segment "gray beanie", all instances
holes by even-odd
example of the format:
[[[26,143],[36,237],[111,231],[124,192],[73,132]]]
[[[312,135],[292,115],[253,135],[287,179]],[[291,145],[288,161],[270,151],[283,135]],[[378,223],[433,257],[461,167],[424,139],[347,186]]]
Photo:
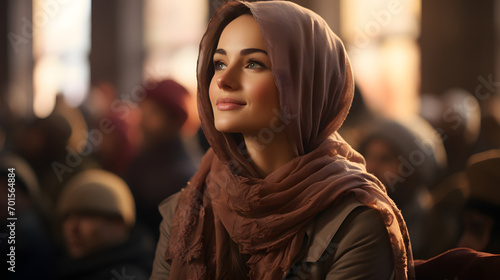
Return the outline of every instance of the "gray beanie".
[[[131,192],[128,186],[121,178],[114,174],[107,171],[97,169],[84,171],[77,175],[68,182],[59,199],[58,214],[64,216],[72,212],[85,211],[89,211],[106,215],[118,215],[122,217],[126,225],[132,227],[135,222],[135,203]]]

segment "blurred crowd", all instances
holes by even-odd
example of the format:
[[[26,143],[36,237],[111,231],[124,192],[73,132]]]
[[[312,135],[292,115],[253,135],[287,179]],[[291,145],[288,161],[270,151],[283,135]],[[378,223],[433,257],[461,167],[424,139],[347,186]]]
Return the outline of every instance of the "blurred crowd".
[[[409,118],[395,119],[387,119],[367,111],[360,92],[356,92],[352,109],[340,131],[349,143],[365,156],[367,171],[374,174],[386,187],[388,193],[400,209],[405,220],[410,234],[414,259],[428,259],[453,248],[465,247],[484,252],[500,254],[500,115],[500,96],[492,95],[482,104],[470,93],[463,89],[454,88],[438,95],[421,94],[421,107],[420,114]]]
[[[195,172],[202,152],[195,133],[185,131],[188,119],[188,105],[192,97],[184,87],[172,80],[151,81],[143,86],[141,94],[133,103],[130,99],[121,98],[112,84],[103,82],[95,85],[84,103],[78,108],[70,108],[62,96],[58,96],[53,113],[46,118],[18,119],[5,108],[1,109],[0,124],[0,148],[1,190],[7,198],[8,168],[15,168],[16,181],[15,185],[17,226],[16,231],[16,259],[17,273],[12,274],[15,279],[130,279],[125,277],[136,277],[133,279],[148,279],[151,271],[161,218],[157,205],[165,198],[181,189]],[[7,212],[2,211],[2,224],[7,221]],[[1,201],[3,209],[7,209],[7,199]],[[7,242],[2,242],[1,246],[8,248]]]
[[[16,186],[17,247],[16,251],[17,279],[129,279],[123,276],[147,279],[150,273],[161,219],[157,207],[162,200],[184,187],[195,171],[201,157],[208,146],[200,130],[185,129],[190,117],[188,113],[192,97],[184,87],[171,79],[143,85],[144,93],[136,103],[120,97],[112,84],[103,82],[95,85],[84,103],[78,109],[68,106],[63,97],[58,97],[54,112],[45,119],[18,119],[4,106],[0,113],[0,191],[7,197],[8,168],[15,168]],[[480,104],[473,95],[462,89],[453,89],[438,95],[421,95],[421,115],[403,119],[387,119],[370,112],[365,105],[361,93],[357,89],[351,111],[339,133],[366,158],[367,170],[378,177],[402,212],[409,229],[415,259],[427,259],[453,248],[466,247],[483,252],[500,253],[500,118],[500,97],[492,95],[485,104]],[[6,224],[7,212],[3,209],[1,222]],[[7,209],[7,199],[1,199],[2,208]],[[5,241],[0,246],[9,246]]]

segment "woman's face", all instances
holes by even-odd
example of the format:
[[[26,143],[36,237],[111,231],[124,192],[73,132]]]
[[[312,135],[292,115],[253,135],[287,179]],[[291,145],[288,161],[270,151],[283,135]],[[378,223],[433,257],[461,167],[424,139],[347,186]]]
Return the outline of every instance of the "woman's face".
[[[251,15],[241,15],[226,26],[221,35],[213,59],[215,72],[210,84],[209,94],[214,116],[215,127],[219,132],[236,133],[241,133],[245,135],[256,135],[261,129],[276,126],[275,122],[279,113],[279,98],[271,67],[270,59],[261,35],[259,25]]]

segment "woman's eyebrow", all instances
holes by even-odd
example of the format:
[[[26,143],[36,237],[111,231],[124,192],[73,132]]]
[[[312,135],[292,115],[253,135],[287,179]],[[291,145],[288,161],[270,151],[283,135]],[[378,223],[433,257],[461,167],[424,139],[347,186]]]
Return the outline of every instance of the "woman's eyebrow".
[[[264,50],[256,48],[246,48],[248,49],[244,49],[240,51],[240,54],[243,55],[247,55],[252,53],[259,52],[263,53],[267,55],[267,52]]]
[[[251,54],[256,52],[260,52],[266,54],[267,56],[267,52],[265,50],[256,48],[247,48],[240,51],[240,55],[246,55]],[[225,50],[223,49],[217,49],[216,48],[215,53],[225,55],[227,54]]]
[[[226,51],[223,49],[216,49],[215,52],[216,53],[224,55],[226,55]]]

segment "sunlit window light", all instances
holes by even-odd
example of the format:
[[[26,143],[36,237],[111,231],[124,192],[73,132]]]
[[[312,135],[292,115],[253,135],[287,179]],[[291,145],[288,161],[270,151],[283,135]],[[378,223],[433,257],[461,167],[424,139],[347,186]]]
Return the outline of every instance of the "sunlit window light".
[[[146,53],[146,58],[144,64],[144,75],[148,78],[156,79],[173,78],[184,86],[192,93],[196,92],[196,64],[198,52],[198,45],[200,41],[207,24],[208,5],[206,0],[186,0],[182,1],[170,0],[144,0],[144,42]]]
[[[34,89],[34,96],[33,109],[35,116],[42,118],[46,117],[52,113],[55,103],[55,98],[59,93],[64,96],[69,105],[76,107],[81,104],[89,90],[90,79],[88,58],[90,50],[91,10],[91,0],[75,0],[69,1],[47,0],[33,0],[33,28],[34,32],[33,41],[34,71],[33,79]]]
[[[421,0],[402,1],[398,0],[387,1],[383,0],[341,0],[341,16],[342,36],[352,63],[357,83],[369,108],[378,113],[387,117],[403,118],[418,113],[419,83],[420,79],[419,68],[420,52],[417,41],[420,31]]]

